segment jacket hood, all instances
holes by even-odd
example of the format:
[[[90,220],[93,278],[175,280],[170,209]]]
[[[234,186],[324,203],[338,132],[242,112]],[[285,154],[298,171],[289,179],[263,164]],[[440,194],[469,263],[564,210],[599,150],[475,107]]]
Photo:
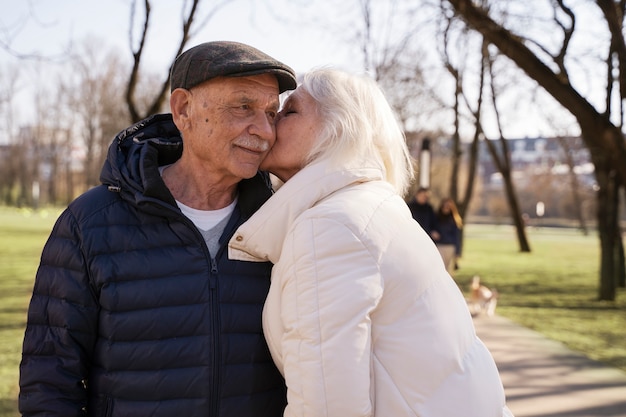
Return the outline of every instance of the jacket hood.
[[[146,197],[152,197],[163,200],[175,205],[175,201],[165,186],[158,171],[158,166],[170,164],[179,159],[182,153],[183,145],[180,133],[173,122],[171,114],[157,114],[142,120],[122,131],[117,135],[109,148],[108,154],[100,176],[101,182],[108,186],[110,190],[120,192],[125,198],[138,201]]]

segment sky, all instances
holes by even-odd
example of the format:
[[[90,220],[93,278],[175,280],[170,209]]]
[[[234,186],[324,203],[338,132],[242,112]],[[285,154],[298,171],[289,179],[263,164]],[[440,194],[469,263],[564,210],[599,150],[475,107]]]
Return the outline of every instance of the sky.
[[[331,38],[309,23],[299,24],[307,21],[306,16],[298,15],[294,6],[303,1],[275,0],[230,0],[216,13],[188,44],[187,48],[207,40],[231,40],[247,43],[258,48],[293,67],[296,71],[300,72],[322,65],[350,66],[350,60],[339,47],[329,47]],[[0,0],[0,6],[3,12],[0,18],[3,39],[11,38],[13,48],[23,54],[33,54],[50,55],[61,54],[71,39],[80,39],[90,34],[130,55],[128,37],[130,0]],[[182,1],[162,0],[153,0],[153,25],[149,34],[149,42],[145,56],[147,63],[167,67],[173,58],[180,36],[180,17]],[[0,55],[0,62],[12,58],[2,51]],[[217,0],[209,0],[207,6]]]
[[[316,1],[316,19],[308,15],[310,2],[306,0],[227,0],[208,21],[207,14],[219,0],[203,0],[204,6],[196,15],[204,25],[196,25],[194,35],[185,48],[210,40],[231,40],[249,44],[291,66],[299,74],[315,67],[330,65],[349,70],[362,71],[353,65],[357,60],[350,56],[349,47],[336,45],[336,32],[330,33],[314,23],[328,21],[337,22],[338,16],[325,18],[324,13],[334,14],[337,10],[320,8],[320,4],[332,4],[332,1]],[[12,53],[8,53],[6,48],[0,48],[0,71],[17,62],[19,67],[23,65],[14,55],[41,56],[53,61],[62,58],[71,43],[75,49],[90,38],[94,48],[119,50],[127,63],[133,62],[129,45],[130,9],[131,0],[0,0],[0,42],[10,45]],[[164,74],[175,57],[181,37],[182,8],[183,0],[152,0],[152,16],[145,52],[142,57],[142,67],[153,74]],[[39,69],[35,71],[22,71],[19,90],[14,99],[17,125],[27,124],[32,117],[34,86],[48,71]],[[138,9],[135,27],[140,28],[143,23],[143,0],[137,0]]]
[[[356,72],[363,72],[361,49],[346,41],[357,31],[356,21],[339,8],[341,3],[329,0],[227,0],[212,18],[200,28],[185,48],[210,40],[231,40],[247,43],[290,65],[299,74],[315,67],[331,65]],[[91,36],[94,48],[116,48],[129,63],[132,59],[129,44],[130,0],[0,0],[0,41],[9,45],[17,53],[24,55],[37,55],[52,58],[61,58],[71,41],[76,46]],[[153,0],[153,16],[146,49],[141,65],[152,73],[162,74],[174,59],[181,34],[181,0]],[[535,136],[540,134],[539,123],[527,123],[532,110],[516,108],[511,137]],[[20,109],[19,116],[27,119],[33,101],[26,87],[16,100]],[[17,61],[15,57],[0,48],[0,70]],[[215,5],[219,0],[204,0],[205,7]],[[207,9],[203,9],[199,16],[206,16]],[[345,27],[343,33],[337,31],[338,27]],[[142,6],[144,0],[135,0]],[[530,115],[519,118],[520,113]],[[36,82],[32,79],[22,83]],[[354,11],[356,6],[348,5]],[[430,40],[430,35],[423,38]]]
[[[71,43],[73,48],[79,48],[86,39],[91,39],[94,48],[119,50],[126,62],[133,62],[129,45],[130,9],[131,0],[0,0],[0,43],[8,44],[13,52],[9,54],[5,48],[0,48],[0,72],[16,64],[21,69],[18,91],[13,97],[14,114],[12,118],[15,127],[25,125],[34,117],[34,104],[35,86],[52,73],[45,64],[37,64],[37,70],[29,70],[34,67],[35,60],[19,61],[14,55],[41,56],[51,61],[62,59]],[[355,60],[350,58],[347,46],[338,46],[330,33],[320,30],[308,16],[307,0],[228,0],[207,20],[208,13],[219,0],[203,0],[204,6],[199,13],[195,33],[185,48],[210,40],[230,40],[250,44],[291,66],[298,74],[323,65],[331,65],[350,70]],[[142,68],[153,74],[165,74],[174,58],[180,42],[183,0],[152,0],[152,17],[145,52],[142,57]],[[137,0],[139,10],[135,25],[139,29],[143,23],[143,0]],[[317,16],[324,21],[324,13],[335,11],[320,9],[317,1]]]

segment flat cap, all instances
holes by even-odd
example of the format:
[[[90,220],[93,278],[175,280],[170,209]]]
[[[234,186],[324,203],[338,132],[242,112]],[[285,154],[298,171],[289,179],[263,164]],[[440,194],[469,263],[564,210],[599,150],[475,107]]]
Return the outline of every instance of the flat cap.
[[[297,84],[293,69],[279,61],[251,46],[237,42],[225,41],[215,41],[200,44],[182,53],[175,61],[171,70],[171,92],[177,88],[189,89],[210,79],[220,76],[249,76],[270,73],[275,75],[278,81],[280,92],[295,89]]]

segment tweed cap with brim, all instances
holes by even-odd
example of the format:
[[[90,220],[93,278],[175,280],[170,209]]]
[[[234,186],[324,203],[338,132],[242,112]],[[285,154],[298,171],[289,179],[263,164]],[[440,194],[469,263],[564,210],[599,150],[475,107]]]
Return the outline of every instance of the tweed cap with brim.
[[[177,88],[190,89],[210,79],[221,76],[230,76],[235,77],[250,76],[268,73],[275,75],[278,81],[280,92],[295,89],[297,85],[294,70],[288,66],[255,48],[245,44],[229,41],[214,41],[200,44],[182,53],[175,61],[171,70],[171,92]]]

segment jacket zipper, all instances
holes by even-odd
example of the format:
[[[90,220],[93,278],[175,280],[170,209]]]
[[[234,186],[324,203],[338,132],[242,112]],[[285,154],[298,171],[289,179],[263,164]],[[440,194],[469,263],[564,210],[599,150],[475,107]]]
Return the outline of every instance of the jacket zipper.
[[[220,357],[221,350],[220,345],[219,310],[219,302],[217,292],[217,279],[218,273],[217,260],[209,255],[211,262],[211,272],[209,278],[210,301],[211,315],[211,331],[214,343],[211,360],[213,365],[211,375],[211,393],[213,400],[211,402],[213,410],[210,415],[218,416],[219,412],[219,388],[218,386],[221,374]]]
[[[209,398],[209,416],[219,416],[219,384],[221,373],[221,360],[220,362],[221,348],[219,318],[219,298],[217,292],[218,268],[217,261],[221,248],[216,255],[215,258],[211,256],[203,236],[198,230],[193,222],[185,216],[179,213],[183,220],[194,232],[199,239],[206,257],[210,260],[210,273],[208,279],[209,291],[210,325],[210,334],[213,339],[213,347],[210,359],[210,368],[212,371],[209,377],[210,390],[212,398]]]
[[[210,253],[202,235],[198,230],[191,220],[183,215],[181,215],[185,222],[194,232],[199,239],[206,257],[210,260],[210,273],[208,279],[209,292],[210,324],[210,335],[213,339],[213,349],[211,349],[210,366],[211,372],[209,379],[211,398],[209,398],[209,416],[219,416],[219,384],[221,373],[220,357],[221,353],[220,331],[219,320],[219,301],[217,293],[217,281],[218,277],[217,254],[214,259]]]

